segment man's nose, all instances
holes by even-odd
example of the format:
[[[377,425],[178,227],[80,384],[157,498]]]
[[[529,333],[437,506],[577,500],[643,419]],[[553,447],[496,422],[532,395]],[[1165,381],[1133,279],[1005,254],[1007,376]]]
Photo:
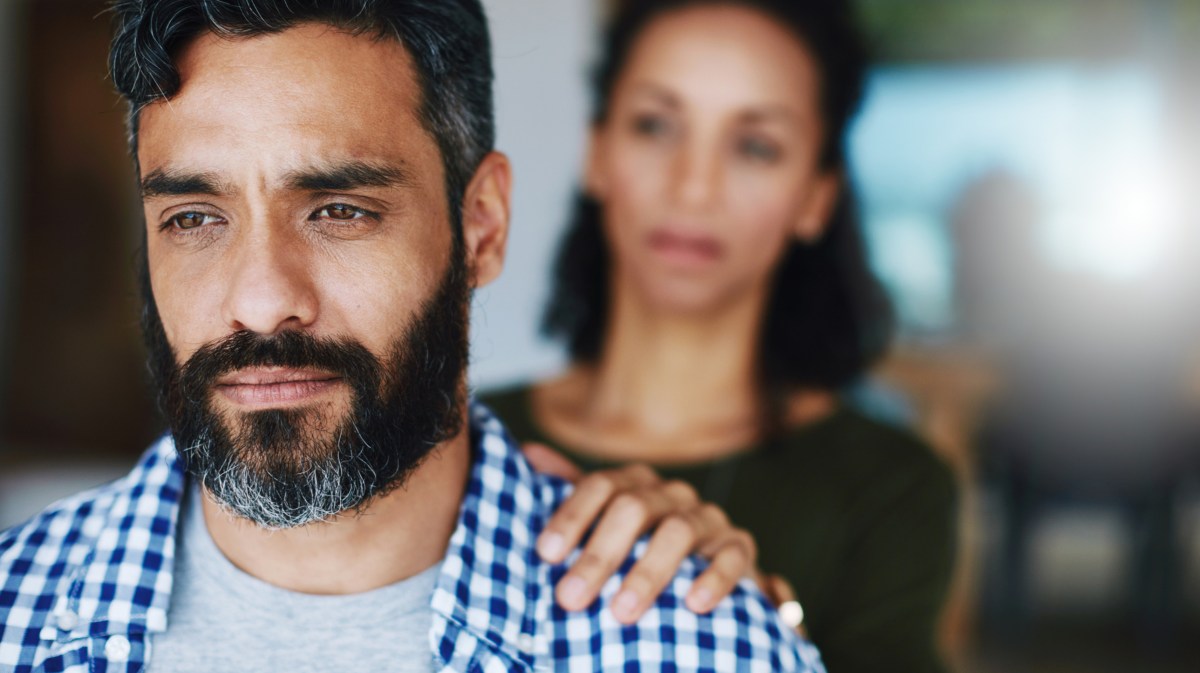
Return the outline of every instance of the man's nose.
[[[225,280],[227,289],[222,308],[224,324],[235,330],[246,330],[266,335],[286,330],[307,327],[317,319],[318,297],[304,241],[299,232],[289,232],[285,227],[259,226],[240,235],[229,252],[230,262]]]

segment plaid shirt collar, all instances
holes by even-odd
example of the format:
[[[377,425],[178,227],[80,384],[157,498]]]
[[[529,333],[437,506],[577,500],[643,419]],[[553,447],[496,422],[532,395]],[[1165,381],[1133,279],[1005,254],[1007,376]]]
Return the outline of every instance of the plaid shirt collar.
[[[553,604],[553,587],[566,568],[539,562],[533,544],[547,517],[568,493],[568,486],[560,480],[533,473],[511,437],[485,407],[472,404],[470,429],[474,460],[464,500],[432,598],[431,650],[443,670],[483,673],[528,670],[547,662],[563,670],[629,670],[630,659],[675,670],[822,670],[816,650],[782,628],[769,605],[752,589],[738,591],[711,615],[700,617],[687,612],[678,598],[699,568],[687,563],[672,588],[636,627],[624,627],[596,605],[584,612],[566,613]],[[186,476],[172,441],[166,437],[151,447],[128,476],[106,487],[61,501],[24,526],[0,533],[0,669],[22,671],[61,670],[138,672],[144,670],[149,654],[146,636],[167,629],[174,563],[176,527]],[[610,579],[601,595],[610,597],[620,583],[620,576]]]
[[[548,620],[552,590],[548,583],[548,567],[537,558],[534,543],[547,518],[566,490],[562,483],[534,473],[501,423],[484,406],[472,406],[471,441],[475,451],[471,476],[432,600],[433,611],[442,618],[435,620],[431,643],[449,670],[472,670],[472,661],[486,670],[484,662],[493,660],[497,670],[513,670],[532,666],[537,656],[546,654],[547,642],[537,629]]]

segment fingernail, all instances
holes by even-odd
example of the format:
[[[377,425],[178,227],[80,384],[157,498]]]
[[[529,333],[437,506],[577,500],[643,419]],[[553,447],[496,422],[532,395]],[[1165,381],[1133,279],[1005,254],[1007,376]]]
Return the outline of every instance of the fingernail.
[[[708,588],[701,587],[690,592],[687,598],[686,602],[689,608],[694,611],[699,611],[708,609],[712,602],[712,593]]]
[[[563,536],[557,533],[551,532],[545,532],[539,538],[537,544],[537,548],[540,555],[546,560],[556,561],[562,557],[565,547]]]
[[[623,590],[615,597],[612,610],[617,617],[622,618],[631,618],[633,615],[639,603],[639,596],[631,590]]]
[[[563,601],[571,604],[576,607],[581,607],[586,589],[586,583],[581,578],[575,577],[569,577],[561,582],[559,586],[560,596]]]

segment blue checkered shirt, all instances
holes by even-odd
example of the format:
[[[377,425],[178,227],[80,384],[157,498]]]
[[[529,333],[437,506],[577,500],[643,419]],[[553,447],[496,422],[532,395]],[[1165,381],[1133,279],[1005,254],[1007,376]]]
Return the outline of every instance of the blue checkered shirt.
[[[744,582],[708,616],[694,615],[682,605],[682,598],[701,568],[698,561],[688,561],[652,609],[634,626],[620,625],[605,608],[635,558],[646,549],[643,540],[620,572],[604,586],[601,600],[585,611],[565,612],[554,603],[552,589],[567,567],[541,562],[533,544],[546,519],[569,493],[569,484],[533,472],[502,425],[483,406],[473,405],[471,423],[473,462],[469,484],[432,599],[434,618],[430,633],[431,650],[440,670],[476,673],[541,670],[572,671],[824,671],[816,650],[789,630],[751,583]],[[107,486],[60,501],[24,525],[0,533],[0,671],[138,672],[145,669],[153,652],[153,635],[169,629],[169,609],[178,517],[186,476],[169,436],[150,448],[129,475]]]

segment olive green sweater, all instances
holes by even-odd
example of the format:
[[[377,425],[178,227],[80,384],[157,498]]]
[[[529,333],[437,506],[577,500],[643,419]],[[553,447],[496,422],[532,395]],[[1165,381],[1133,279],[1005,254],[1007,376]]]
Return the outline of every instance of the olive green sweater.
[[[735,524],[750,531],[758,544],[760,569],[787,577],[805,610],[805,625],[831,673],[905,672],[916,673],[943,671],[934,646],[935,627],[951,576],[956,550],[956,484],[949,469],[921,442],[908,433],[874,421],[844,407],[822,421],[796,429],[772,442],[717,461],[694,466],[659,468],[661,476],[690,482],[705,500],[720,505]],[[611,466],[585,459],[545,434],[533,417],[529,386],[482,393],[478,399],[495,411],[518,440],[541,442],[559,450],[587,470]]]

